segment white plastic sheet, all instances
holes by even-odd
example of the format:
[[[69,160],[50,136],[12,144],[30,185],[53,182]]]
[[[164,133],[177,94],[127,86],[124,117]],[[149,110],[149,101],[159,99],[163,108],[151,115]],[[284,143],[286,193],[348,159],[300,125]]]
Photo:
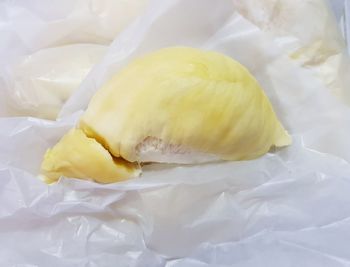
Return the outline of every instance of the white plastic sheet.
[[[55,120],[63,105],[67,100],[79,86],[81,82],[86,76],[91,69],[104,55],[107,49],[107,46],[91,44],[74,44],[38,50],[40,51],[21,58],[19,62],[7,68],[0,74],[5,81],[4,90],[9,108],[7,115],[20,116],[31,116]]]
[[[263,30],[239,14],[231,1],[192,0],[154,1],[144,15],[113,42],[106,57],[88,76],[61,112],[61,119],[55,122],[31,118],[1,118],[0,124],[0,266],[181,266],[192,267],[212,266],[267,267],[296,266],[325,266],[338,267],[350,266],[349,240],[350,231],[350,108],[329,87],[314,69],[306,67],[290,57],[290,44],[297,36],[290,34],[277,36]],[[197,166],[153,165],[146,167],[142,177],[121,183],[103,185],[79,180],[62,178],[57,185],[47,186],[36,178],[42,155],[47,148],[55,143],[76,121],[92,95],[102,83],[133,58],[146,52],[170,45],[186,45],[219,51],[235,58],[248,67],[262,84],[280,117],[293,137],[293,146],[270,153],[256,160],[243,162],[224,162]],[[342,77],[337,75],[337,81],[343,82]]]
[[[59,110],[72,91],[77,87],[90,69],[102,56],[105,45],[109,45],[117,35],[131,23],[145,8],[148,4],[148,0],[61,0],[57,1],[27,0],[18,0],[14,1],[0,1],[0,30],[1,34],[0,51],[1,61],[7,63],[0,66],[0,86],[11,90],[2,90],[0,102],[1,103],[0,116],[11,115],[21,115],[55,119]]]
[[[7,23],[11,24],[20,41],[29,49],[36,50],[43,48],[76,43],[86,43],[109,44],[117,35],[121,31],[141,13],[148,4],[148,0],[53,0],[49,1],[35,0],[28,0],[26,1],[18,0],[11,3],[5,3],[11,1],[4,1],[2,13]]]

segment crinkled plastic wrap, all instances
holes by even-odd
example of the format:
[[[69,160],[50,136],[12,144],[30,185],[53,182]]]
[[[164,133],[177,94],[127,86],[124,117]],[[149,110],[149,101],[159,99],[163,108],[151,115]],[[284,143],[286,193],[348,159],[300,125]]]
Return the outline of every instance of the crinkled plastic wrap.
[[[0,66],[0,86],[8,90],[2,90],[0,97],[0,116],[17,115],[32,116],[51,119],[55,119],[64,102],[78,86],[94,64],[98,62],[103,55],[107,45],[111,43],[115,37],[143,12],[149,1],[145,0],[84,0],[20,1],[0,1],[0,30],[1,34],[0,51],[1,62],[7,63]]]
[[[298,43],[298,34],[291,32],[278,35],[261,27],[245,14],[232,1],[192,0],[154,1],[144,14],[112,43],[104,60],[93,69],[61,111],[61,118],[55,122],[32,118],[1,118],[0,124],[0,266],[162,266],[172,267],[237,266],[242,267],[321,266],[342,267],[349,266],[350,256],[348,245],[350,233],[350,109],[342,97],[342,87],[337,91],[326,81],[317,68],[307,66],[293,56],[292,41],[297,49],[308,45]],[[153,164],[147,166],[141,178],[108,185],[64,178],[52,186],[45,185],[36,178],[44,151],[55,143],[77,120],[93,94],[103,82],[133,58],[155,49],[174,45],[186,45],[219,51],[235,58],[248,67],[262,85],[274,106],[276,111],[293,138],[293,144],[288,148],[272,152],[256,160],[239,162],[224,162],[191,166]],[[324,73],[340,84],[346,82],[340,72],[349,65],[340,40],[332,55],[338,55],[344,66],[336,74],[320,61],[318,67],[324,67]],[[306,16],[294,23],[311,23]],[[328,34],[328,26],[320,29],[321,36]],[[329,57],[321,53],[320,57]]]
[[[13,2],[8,1],[0,4],[2,7],[2,13],[0,16],[4,18],[6,23],[11,25],[20,42],[21,42],[29,49],[36,50],[42,48],[77,43],[85,43],[108,44],[131,22],[142,12],[148,4],[149,0],[66,0],[38,1],[32,0],[24,1],[18,0]]]
[[[49,119],[55,119],[63,105],[67,100],[79,86],[81,82],[96,63],[101,60],[107,49],[107,46],[91,44],[74,44],[38,50],[40,51],[21,58],[19,62],[8,68],[0,74],[3,78],[5,82],[3,88],[6,95],[8,110],[7,115],[20,116],[31,116]]]

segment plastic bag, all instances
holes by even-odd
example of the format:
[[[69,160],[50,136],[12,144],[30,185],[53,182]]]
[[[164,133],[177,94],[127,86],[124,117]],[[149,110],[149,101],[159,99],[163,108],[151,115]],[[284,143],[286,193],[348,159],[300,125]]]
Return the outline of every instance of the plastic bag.
[[[9,23],[21,42],[32,51],[35,51],[43,48],[76,43],[85,43],[108,44],[130,23],[139,15],[143,12],[148,3],[148,0],[60,0],[45,1],[30,0],[26,1],[15,1],[3,4],[3,11],[6,23]],[[30,23],[30,30],[27,29]]]
[[[350,77],[348,74],[350,70],[348,57],[344,55],[346,51],[345,43],[337,24],[334,16],[330,11],[330,7],[326,1],[320,0],[249,0],[245,1],[235,0],[233,1],[239,12],[253,23],[266,32],[281,40],[284,47],[288,47],[289,56],[301,65],[306,68],[312,69],[315,73],[327,86],[330,90],[346,103],[350,104],[350,93],[348,89],[350,82]],[[337,4],[333,1],[329,1],[334,5]],[[341,4],[338,0],[338,5]]]
[[[117,38],[112,44],[106,57],[90,73],[62,110],[61,119],[55,122],[29,118],[1,118],[0,124],[0,265],[7,266],[191,266],[238,266],[243,267],[272,266],[349,266],[350,257],[347,246],[350,226],[350,140],[350,108],[333,93],[328,84],[311,69],[290,58],[290,47],[282,41],[296,38],[287,34],[282,39],[262,30],[240,15],[231,1],[191,0],[163,0],[154,2],[144,15]],[[187,45],[220,51],[237,59],[251,70],[265,89],[279,116],[293,136],[293,146],[268,154],[256,160],[241,162],[225,162],[193,166],[149,165],[141,178],[109,185],[102,185],[79,180],[62,178],[57,185],[47,186],[36,178],[44,150],[53,144],[74,124],[91,97],[101,84],[134,57],[155,49],[172,45]],[[340,75],[336,81],[344,82]]]
[[[94,65],[101,59],[107,50],[107,46],[88,44],[77,44],[57,47],[40,50],[33,54],[24,57],[21,61],[10,68],[3,74],[7,81],[6,90],[8,102],[7,103],[12,109],[9,115],[14,115],[31,116],[50,119],[56,119],[57,116],[64,103],[79,86],[81,82]]]
[[[98,44],[107,45],[141,13],[148,4],[148,0],[86,0],[40,1],[30,0],[28,1],[8,1],[0,2],[0,29],[1,33],[0,52],[0,57],[6,66],[0,66],[0,86],[8,89],[5,95],[4,90],[0,93],[1,101],[0,116],[19,115],[55,119],[59,110],[72,91],[77,87],[90,69],[103,55],[103,46]]]

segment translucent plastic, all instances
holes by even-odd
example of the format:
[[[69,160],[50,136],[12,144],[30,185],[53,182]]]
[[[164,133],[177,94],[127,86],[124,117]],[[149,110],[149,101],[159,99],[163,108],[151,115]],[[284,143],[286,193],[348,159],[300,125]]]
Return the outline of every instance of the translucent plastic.
[[[231,0],[158,0],[144,14],[112,43],[105,59],[94,68],[62,110],[60,120],[54,122],[30,118],[0,118],[0,266],[136,266],[169,267],[236,266],[243,267],[320,266],[349,267],[350,258],[348,246],[350,233],[350,109],[342,95],[347,94],[340,85],[336,91],[329,80],[348,86],[343,74],[349,65],[341,38],[336,44],[332,53],[314,52],[321,58],[341,63],[336,71],[322,62],[312,66],[305,64],[311,58],[306,53],[306,61],[291,55],[309,44],[300,41],[297,32],[276,33],[260,26],[234,6]],[[133,58],[146,52],[172,45],[186,45],[219,51],[237,59],[255,75],[268,95],[276,111],[293,138],[293,145],[286,149],[272,152],[256,160],[240,162],[225,162],[192,166],[170,165],[148,165],[142,177],[121,183],[105,185],[72,179],[62,178],[57,185],[47,186],[36,178],[44,151],[51,146],[74,124],[96,90],[112,75]],[[327,46],[327,34],[338,35],[331,20],[318,29]],[[309,25],[309,17],[302,16],[293,21],[295,25]],[[303,36],[313,36],[313,27],[306,27]],[[311,19],[323,22],[327,13]]]
[[[46,1],[29,0],[27,1],[0,1],[0,30],[1,34],[0,51],[1,62],[7,62],[0,66],[0,86],[7,89],[5,94],[1,91],[0,100],[0,116],[13,115],[31,116],[45,118],[54,119],[65,101],[81,82],[91,68],[103,56],[102,50],[105,45],[109,45],[117,35],[127,27],[137,16],[143,12],[149,0],[54,0]]]
[[[3,77],[6,77],[7,84],[4,88],[8,97],[8,103],[11,107],[11,115],[31,116],[49,119],[55,119],[66,100],[71,96],[94,65],[101,60],[107,50],[107,46],[91,44],[75,44],[39,50],[38,52],[22,57],[20,61],[3,73]]]

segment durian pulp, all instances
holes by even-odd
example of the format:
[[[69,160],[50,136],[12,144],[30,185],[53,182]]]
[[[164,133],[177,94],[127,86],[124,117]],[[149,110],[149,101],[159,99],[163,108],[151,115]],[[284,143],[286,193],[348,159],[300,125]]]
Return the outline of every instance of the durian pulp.
[[[219,53],[184,47],[174,47],[160,50],[135,60],[109,81],[94,95],[78,126],[89,136],[96,138],[116,157],[122,157],[131,162],[138,161],[173,162],[190,163],[220,158],[227,160],[240,160],[253,159],[266,153],[273,146],[284,146],[290,144],[290,138],[277,118],[268,99],[253,76],[239,63]],[[157,146],[143,145],[150,139],[159,141],[160,147],[169,147],[170,150],[157,153]],[[182,147],[181,153],[171,151],[171,147]],[[198,160],[190,155],[205,155]],[[182,154],[189,161],[181,159]],[[140,147],[146,148],[140,153]]]
[[[129,178],[138,176],[140,174],[140,170],[137,164],[130,163],[122,159],[113,157],[105,148],[94,139],[86,136],[82,130],[78,129],[72,129],[51,149],[46,152],[41,168],[42,172],[42,177],[45,182],[50,183],[57,181],[62,176],[73,177],[81,179],[90,179],[102,183],[110,183],[124,180]]]

